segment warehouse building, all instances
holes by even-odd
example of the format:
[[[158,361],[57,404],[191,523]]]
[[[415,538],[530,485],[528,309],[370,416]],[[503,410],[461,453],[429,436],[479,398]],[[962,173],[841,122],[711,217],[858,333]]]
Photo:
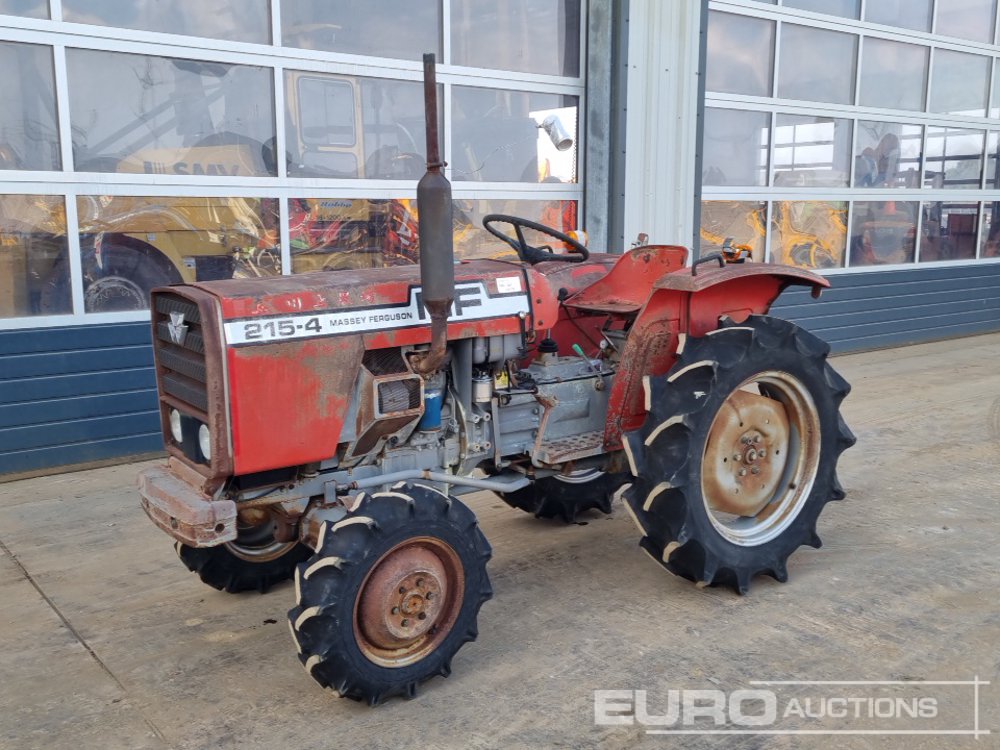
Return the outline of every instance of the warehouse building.
[[[754,258],[816,268],[835,286],[818,303],[795,291],[784,296],[778,312],[821,334],[840,352],[999,330],[1000,90],[997,0],[418,0],[335,3],[301,0],[0,0],[0,355],[0,476],[148,454],[161,449],[146,303],[149,288],[165,283],[412,264],[420,253],[414,199],[424,160],[421,53],[436,52],[445,156],[454,188],[456,249],[465,258],[495,253],[479,222],[488,213],[514,214],[589,233],[591,249],[619,252],[645,233],[652,242],[691,245],[704,255],[729,238],[751,247]]]

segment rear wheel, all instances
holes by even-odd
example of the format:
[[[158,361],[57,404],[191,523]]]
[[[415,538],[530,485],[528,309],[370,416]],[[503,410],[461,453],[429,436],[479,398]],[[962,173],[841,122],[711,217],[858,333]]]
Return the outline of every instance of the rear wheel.
[[[851,388],[825,361],[829,348],[823,341],[786,321],[755,315],[741,325],[729,324],[703,338],[689,340],[670,375],[649,382],[649,412],[645,426],[627,436],[627,450],[636,478],[623,496],[644,536],[640,545],[671,572],[702,585],[726,585],[746,594],[753,576],[763,572],[782,582],[787,579],[786,560],[802,544],[820,547],[815,524],[826,502],[845,497],[835,473],[838,455],[855,441],[839,414],[839,405]]]
[[[424,485],[400,484],[388,492],[362,497],[357,507],[340,522],[324,526],[315,555],[296,569],[297,606],[289,612],[290,625],[302,664],[316,681],[340,695],[375,705],[394,695],[415,696],[417,685],[433,676],[450,674],[452,658],[463,644],[476,638],[479,607],[493,595],[485,566],[492,553],[473,513],[460,502]]]
[[[611,511],[611,503],[615,491],[628,480],[628,473],[608,473],[595,468],[542,478],[523,488],[512,492],[499,494],[501,498],[510,506],[532,514],[539,518],[559,518],[568,523],[576,522],[579,514],[594,508],[608,515]]]

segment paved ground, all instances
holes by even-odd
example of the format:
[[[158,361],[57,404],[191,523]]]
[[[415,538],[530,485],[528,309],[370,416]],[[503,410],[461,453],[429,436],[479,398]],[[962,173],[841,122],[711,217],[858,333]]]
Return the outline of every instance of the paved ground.
[[[788,585],[759,579],[749,597],[696,588],[656,567],[636,546],[637,533],[623,509],[583,525],[565,527],[524,517],[485,493],[470,501],[496,551],[491,568],[496,596],[482,611],[480,639],[459,653],[451,679],[428,682],[414,701],[395,700],[375,710],[333,697],[316,686],[296,661],[284,619],[293,594],[287,585],[265,595],[228,595],[206,588],[176,560],[169,541],[144,519],[131,486],[139,464],[0,484],[0,746],[7,748],[250,748],[737,747],[951,748],[1000,746],[1000,630],[997,480],[1000,444],[994,407],[1000,394],[1000,335],[984,337],[838,358],[834,363],[855,386],[844,412],[860,441],[841,461],[848,501],[830,506],[819,523],[824,548],[801,550],[792,558]],[[669,707],[667,689],[738,689],[752,680],[970,680],[976,675],[994,684],[980,689],[980,725],[995,732],[976,741],[972,737],[663,737],[646,735],[642,726],[594,726],[594,689],[648,689],[651,714]],[[820,688],[779,688],[782,712],[789,696],[934,696],[938,718],[893,724],[893,728],[971,729],[974,717],[970,686],[886,687],[839,686]]]

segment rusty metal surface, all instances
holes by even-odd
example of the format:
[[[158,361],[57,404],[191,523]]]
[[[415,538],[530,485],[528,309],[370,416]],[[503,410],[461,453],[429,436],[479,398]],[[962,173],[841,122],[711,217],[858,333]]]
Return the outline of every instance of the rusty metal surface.
[[[406,540],[389,551],[374,565],[360,588],[354,611],[354,632],[358,646],[368,659],[383,666],[398,668],[418,661],[431,652],[448,636],[460,612],[464,596],[465,579],[462,564],[456,552],[442,540],[430,537],[421,537]]]
[[[535,458],[539,463],[554,464],[567,462],[598,455],[604,452],[604,433],[600,431],[595,431],[544,442],[535,449]]]
[[[646,303],[655,282],[665,274],[684,268],[688,250],[680,246],[653,245],[634,249],[621,256],[611,271],[598,281],[566,300],[565,305],[569,307],[613,314],[635,313]]]
[[[235,540],[237,536],[237,508],[234,502],[227,500],[212,500],[200,494],[189,484],[176,476],[169,468],[164,466],[146,469],[138,475],[138,486],[142,507],[154,524],[176,540],[193,547],[208,547]]]
[[[830,284],[827,279],[815,273],[796,267],[767,263],[728,264],[723,268],[701,268],[696,276],[685,271],[669,274],[661,278],[653,285],[655,289],[671,290],[694,293],[734,279],[758,276],[774,276],[784,279],[787,283],[809,285],[826,289]]]
[[[702,467],[704,492],[707,500],[714,509],[739,516],[755,516],[773,498],[783,474],[788,456],[790,430],[787,411],[780,401],[739,389],[729,396],[716,416],[709,434]]]

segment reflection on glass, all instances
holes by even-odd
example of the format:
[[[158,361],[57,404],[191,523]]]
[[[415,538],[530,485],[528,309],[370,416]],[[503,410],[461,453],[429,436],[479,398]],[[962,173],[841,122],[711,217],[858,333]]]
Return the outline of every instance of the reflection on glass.
[[[860,0],[784,0],[784,6],[804,10],[856,19],[859,17],[860,7]]]
[[[847,238],[847,202],[799,201],[777,201],[772,204],[771,234],[771,261],[783,264],[818,269],[842,267],[844,263]]]
[[[934,201],[922,203],[922,217],[919,262],[927,262],[970,259],[976,258],[976,241],[979,204]]]
[[[0,318],[21,317],[72,313],[72,306],[64,203],[62,197],[35,195],[0,195]]]
[[[422,83],[417,82],[330,75],[309,72],[285,71],[287,163],[289,176],[400,179],[418,180],[425,168],[424,108]]]
[[[92,0],[62,0],[63,20],[73,22],[131,29],[179,34],[225,40],[266,44],[270,43],[270,13],[268,0],[172,0],[168,3],[161,0],[98,1]]]
[[[994,61],[992,84],[992,93],[989,117],[996,118],[1000,117],[1000,58]]]
[[[979,257],[986,258],[993,258],[1000,257],[1000,202],[985,202],[983,206],[983,212],[982,217],[983,225],[980,243],[980,252]]]
[[[49,18],[48,0],[0,0],[0,14],[12,15],[35,18]]]
[[[785,23],[781,31],[781,48],[778,84],[778,96],[784,98],[850,104],[854,101],[855,68],[857,55],[858,37],[854,35]]]
[[[974,41],[992,43],[996,10],[996,0],[937,0],[936,23],[934,31],[938,34]]]
[[[932,0],[879,0],[875,2],[867,2],[865,9],[865,21],[921,31],[930,31],[931,25]]]
[[[453,90],[452,131],[452,179],[457,181],[548,182],[574,183],[577,179],[576,163],[577,155],[578,100],[574,96],[455,86]],[[550,116],[555,119],[572,141],[560,143],[561,149],[556,146],[555,130],[541,127]]]
[[[273,76],[269,68],[96,51],[67,49],[70,105],[75,167],[77,171],[224,176],[263,176],[275,174]]]
[[[876,121],[859,121],[856,139],[854,187],[871,187],[916,188],[921,184],[919,179],[922,126]]]
[[[704,200],[701,204],[701,225],[700,230],[701,256],[711,252],[720,251],[727,238],[732,238],[733,245],[750,245],[752,261],[764,261],[766,228],[766,203],[762,201],[740,201]]]
[[[988,132],[986,156],[986,177],[985,188],[995,190],[1000,188],[1000,171],[998,171],[998,162],[1000,162],[1000,133],[994,131]]]
[[[324,270],[373,268],[419,263],[420,244],[417,205],[413,199],[318,199],[300,198],[289,201],[292,269],[294,273]],[[530,201],[522,200],[480,200],[464,199],[454,201],[453,230],[456,257],[464,259],[499,257],[517,259],[512,249],[487,233],[482,227],[482,218],[493,212],[528,218],[566,233],[577,228],[577,202],[573,200]],[[525,231],[526,241],[535,246],[548,245],[558,252],[557,242],[542,233]]]
[[[868,37],[864,41],[862,60],[860,104],[864,106],[912,110],[923,110],[928,67],[929,51],[927,47]]]
[[[934,57],[932,80],[932,90],[930,100],[930,111],[948,114],[958,114],[982,117],[986,114],[990,59],[984,56],[962,53],[944,49],[936,49]]]
[[[709,12],[706,72],[706,87],[708,91],[763,96],[770,96],[772,87],[775,25],[772,21],[714,11]]]
[[[494,258],[515,259],[516,255],[511,248],[488,233],[482,226],[483,217],[492,213],[504,214],[529,219],[564,233],[578,229],[578,201],[565,199],[541,200],[492,199],[487,200],[455,200],[455,254],[465,259],[482,258]],[[559,241],[543,233],[526,229],[524,233],[526,242],[535,247],[550,246],[554,252],[561,253],[567,251]],[[498,222],[496,228],[514,237],[513,229]]]
[[[50,47],[31,44],[0,43],[0,101],[4,102],[0,110],[0,170],[57,170],[61,168],[55,100],[52,52]]]
[[[463,0],[451,3],[451,36],[453,63],[458,65],[574,77],[580,75],[581,2],[577,0]]]
[[[763,186],[767,181],[768,158],[767,154],[770,131],[770,117],[769,113],[712,108],[706,108],[704,126],[703,167],[703,185],[718,186],[730,185]]]
[[[270,198],[129,197],[114,196],[81,196],[76,200],[79,217],[84,304],[86,312],[106,312],[146,309],[152,287],[173,283],[276,275],[281,273],[278,222],[278,201]]]
[[[924,186],[936,188],[956,188],[975,189],[979,187],[982,176],[984,139],[986,134],[982,131],[927,126],[924,172]]]
[[[908,263],[914,260],[918,202],[906,202],[892,201],[876,202],[859,201],[854,203],[851,236],[850,262],[852,266],[864,266]]]
[[[331,2],[327,0],[285,0],[281,5],[281,26],[282,42],[285,46],[369,56],[419,60],[424,52],[441,52],[441,0],[367,0],[363,3]]]
[[[852,124],[850,120],[816,115],[800,116],[779,114],[776,118],[774,141],[774,182],[775,186],[847,187],[849,179]]]

